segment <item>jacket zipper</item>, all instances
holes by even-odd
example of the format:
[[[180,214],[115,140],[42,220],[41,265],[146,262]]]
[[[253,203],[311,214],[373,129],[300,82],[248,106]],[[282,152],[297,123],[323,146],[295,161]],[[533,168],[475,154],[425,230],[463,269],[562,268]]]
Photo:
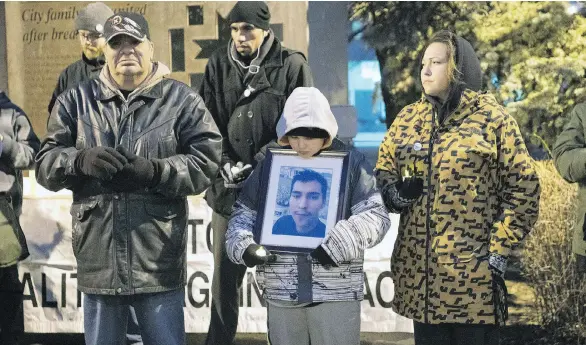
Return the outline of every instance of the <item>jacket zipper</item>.
[[[426,231],[425,275],[425,311],[424,318],[426,323],[428,323],[429,295],[429,265],[430,253],[431,231],[431,215],[432,207],[431,203],[432,199],[432,166],[433,164],[432,159],[434,142],[437,129],[435,124],[436,118],[436,111],[435,107],[432,111],[432,125],[428,151],[428,162],[427,191],[428,189],[427,206]]]

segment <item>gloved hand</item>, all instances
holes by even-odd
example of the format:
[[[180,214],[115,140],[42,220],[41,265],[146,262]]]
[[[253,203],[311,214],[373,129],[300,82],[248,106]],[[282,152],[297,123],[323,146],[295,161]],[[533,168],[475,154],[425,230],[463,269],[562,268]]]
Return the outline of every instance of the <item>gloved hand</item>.
[[[416,200],[422,195],[423,191],[423,180],[419,177],[413,176],[409,176],[411,177],[404,178],[399,182],[398,191],[399,198],[410,203],[412,203]]]
[[[340,266],[327,254],[327,253],[323,248],[321,245],[314,250],[309,254],[315,259],[322,265],[328,265],[336,267]]]
[[[247,267],[253,267],[260,264],[264,264],[274,262],[278,259],[277,255],[271,253],[262,246],[257,244],[252,244],[247,247],[242,256],[242,259]]]
[[[489,266],[490,270],[495,274],[503,278],[505,274],[507,265],[507,259],[506,257],[496,253],[490,253],[488,258]]]
[[[77,156],[74,162],[75,168],[78,173],[103,180],[111,180],[116,173],[122,170],[124,166],[128,161],[124,156],[112,148],[108,147],[93,147],[95,148],[82,149]]]
[[[493,301],[495,306],[496,320],[499,325],[504,325],[508,317],[508,303],[507,299],[508,293],[504,277],[506,270],[507,262],[507,258],[497,253],[490,253],[488,258],[489,268],[491,272],[493,285]]]
[[[393,209],[402,210],[411,205],[420,197],[423,192],[423,181],[421,178],[414,176],[410,176],[387,186],[386,190],[383,191],[383,196],[386,201],[390,199]]]
[[[128,162],[121,171],[115,174],[110,182],[106,185],[117,191],[124,192],[131,192],[145,187],[150,188],[154,187],[160,180],[162,171],[162,167],[156,162],[137,155],[131,152],[122,146],[117,146],[116,151],[126,158]]]
[[[230,188],[237,188],[241,187],[238,184],[243,181],[249,176],[252,171],[252,166],[249,164],[244,165],[241,161],[233,165],[229,162],[226,162],[221,170],[221,174],[224,180],[225,187]]]

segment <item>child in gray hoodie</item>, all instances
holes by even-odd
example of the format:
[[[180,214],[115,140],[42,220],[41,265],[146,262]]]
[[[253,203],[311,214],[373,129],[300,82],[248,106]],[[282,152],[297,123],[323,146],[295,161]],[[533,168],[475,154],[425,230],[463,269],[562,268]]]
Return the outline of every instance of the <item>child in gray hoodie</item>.
[[[349,180],[347,214],[346,219],[339,220],[334,227],[328,230],[323,241],[310,255],[290,253],[273,254],[254,242],[253,233],[260,201],[263,196],[259,194],[264,159],[260,161],[245,183],[231,215],[226,236],[227,255],[233,262],[256,268],[257,279],[267,303],[268,337],[271,345],[358,345],[360,341],[360,302],[363,298],[363,266],[364,250],[373,246],[381,241],[390,225],[390,219],[377,189],[371,168],[362,154],[335,138],[338,127],[327,100],[318,89],[311,87],[301,87],[295,89],[286,102],[282,116],[277,125],[278,145],[293,149],[302,158],[311,159],[323,151],[349,151],[348,176]]]

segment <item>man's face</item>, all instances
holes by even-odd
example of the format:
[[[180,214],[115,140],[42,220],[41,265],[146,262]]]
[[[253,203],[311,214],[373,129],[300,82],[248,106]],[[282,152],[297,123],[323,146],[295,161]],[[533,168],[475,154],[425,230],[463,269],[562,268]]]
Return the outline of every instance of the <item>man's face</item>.
[[[102,55],[104,48],[106,44],[105,39],[102,35],[98,33],[85,30],[78,30],[78,34],[83,53],[87,59],[93,60],[96,59]]]
[[[251,24],[243,22],[235,22],[230,25],[231,29],[231,36],[234,42],[237,51],[241,56],[248,57],[254,55],[262,44],[265,38],[268,34],[268,32],[258,28]]]
[[[297,181],[293,185],[289,201],[289,211],[293,218],[296,224],[298,232],[307,232],[312,230],[316,226],[319,221],[318,215],[320,210],[323,208],[325,200],[322,194],[321,185],[318,181],[309,181],[305,182]]]
[[[107,44],[104,53],[106,61],[112,75],[134,76],[149,73],[151,68],[154,46],[147,38],[142,42],[128,35],[119,35],[112,38]]]

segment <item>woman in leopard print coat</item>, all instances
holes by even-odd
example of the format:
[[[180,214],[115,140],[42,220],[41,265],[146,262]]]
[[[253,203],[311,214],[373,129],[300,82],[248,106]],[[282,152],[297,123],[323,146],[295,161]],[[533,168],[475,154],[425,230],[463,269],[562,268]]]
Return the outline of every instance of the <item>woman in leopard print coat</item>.
[[[393,253],[391,269],[395,286],[394,311],[414,320],[415,344],[498,344],[498,327],[506,318],[506,290],[503,277],[508,256],[529,232],[537,218],[540,189],[538,179],[516,122],[492,95],[479,92],[481,85],[480,64],[469,42],[447,31],[436,33],[427,46],[422,60],[421,79],[424,95],[419,101],[405,107],[397,116],[381,145],[376,169],[377,181],[389,211],[402,214],[399,230]]]

